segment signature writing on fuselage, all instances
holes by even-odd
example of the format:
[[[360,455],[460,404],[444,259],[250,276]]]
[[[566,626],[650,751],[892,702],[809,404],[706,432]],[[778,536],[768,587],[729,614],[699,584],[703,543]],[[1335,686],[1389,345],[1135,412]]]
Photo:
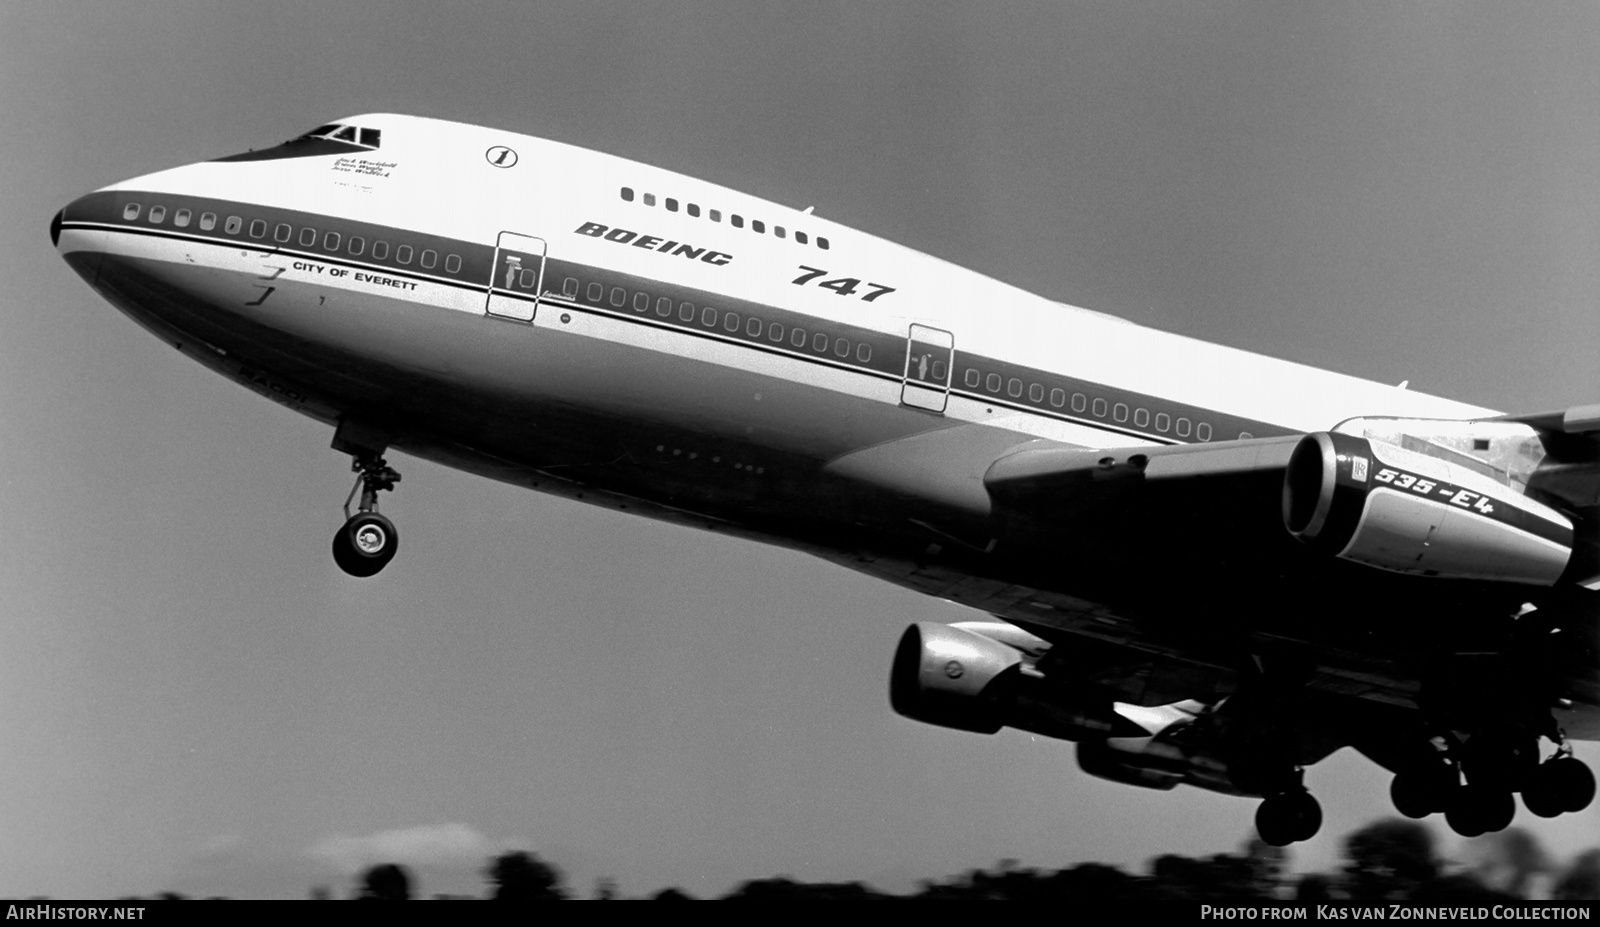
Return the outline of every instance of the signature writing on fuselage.
[[[327,266],[307,261],[294,261],[293,270],[325,275],[335,279],[349,277],[355,282],[379,285],[408,290],[415,290],[417,286],[416,282],[403,280],[392,277],[360,271],[353,271],[347,268]]]

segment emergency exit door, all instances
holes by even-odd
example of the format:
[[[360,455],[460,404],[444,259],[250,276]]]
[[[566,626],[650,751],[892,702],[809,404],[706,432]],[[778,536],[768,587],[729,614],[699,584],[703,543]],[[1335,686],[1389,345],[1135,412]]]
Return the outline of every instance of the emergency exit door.
[[[486,307],[488,315],[515,321],[531,322],[535,316],[545,264],[546,242],[542,239],[502,230],[498,237]]]
[[[946,408],[953,367],[953,336],[950,332],[913,323],[909,330],[905,371],[903,377],[902,404],[942,414]]]

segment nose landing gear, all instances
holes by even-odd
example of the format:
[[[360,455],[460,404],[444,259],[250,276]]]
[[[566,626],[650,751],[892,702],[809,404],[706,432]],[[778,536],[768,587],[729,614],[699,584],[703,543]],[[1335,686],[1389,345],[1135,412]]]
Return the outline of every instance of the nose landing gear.
[[[344,504],[346,521],[333,538],[332,551],[335,562],[347,574],[358,577],[370,577],[382,570],[396,554],[398,543],[398,531],[390,520],[378,512],[377,492],[391,490],[401,477],[381,456],[361,454],[354,456],[351,469],[359,474]],[[360,501],[356,513],[351,514],[350,505],[360,491]]]

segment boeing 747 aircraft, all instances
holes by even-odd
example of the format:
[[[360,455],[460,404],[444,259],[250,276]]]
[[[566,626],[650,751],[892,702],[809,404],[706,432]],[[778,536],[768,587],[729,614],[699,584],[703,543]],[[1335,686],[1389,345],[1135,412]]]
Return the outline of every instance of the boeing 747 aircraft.
[[[1600,405],[1516,416],[1177,336],[1051,301],[817,216],[667,170],[513,132],[376,113],[333,122],[279,145],[118,182],[71,202],[51,222],[51,239],[72,269],[112,304],[179,351],[264,396],[328,425],[357,474],[332,551],[345,573],[370,578],[395,556],[400,536],[378,502],[401,478],[383,456],[392,449],[547,493],[793,548],[979,611],[982,621],[913,624],[892,656],[891,706],[917,721],[984,734],[1008,726],[1077,743],[1078,764],[1092,775],[1161,790],[1182,784],[1259,799],[1258,831],[1278,846],[1313,836],[1323,815],[1301,782],[1304,768],[1348,745],[1393,772],[1394,806],[1413,818],[1440,811],[1461,835],[1504,829],[1522,806],[1546,818],[1588,806],[1596,780],[1569,742],[1600,737]]]

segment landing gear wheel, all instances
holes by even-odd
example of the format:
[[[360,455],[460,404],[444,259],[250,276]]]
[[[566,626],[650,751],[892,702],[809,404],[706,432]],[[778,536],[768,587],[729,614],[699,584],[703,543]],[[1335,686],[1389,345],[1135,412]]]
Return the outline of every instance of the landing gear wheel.
[[[1435,812],[1434,799],[1423,776],[1415,773],[1406,772],[1398,774],[1393,778],[1390,788],[1390,796],[1395,809],[1407,818],[1418,819],[1424,818]]]
[[[333,538],[332,552],[335,562],[347,574],[358,577],[370,577],[382,570],[395,555],[398,545],[398,533],[394,524],[377,511],[377,493],[392,489],[401,478],[379,455],[364,453],[353,458],[352,469],[359,474],[344,505],[346,521]],[[349,507],[359,491],[360,497],[358,512],[352,514]]]
[[[1270,796],[1263,800],[1256,812],[1255,821],[1258,833],[1263,841],[1273,846],[1286,846],[1292,843],[1309,839],[1317,833],[1321,826],[1323,815],[1319,804],[1308,792],[1299,791]]]
[[[1500,789],[1469,784],[1457,790],[1450,807],[1446,812],[1447,823],[1457,833],[1466,837],[1473,837],[1505,829],[1515,816],[1516,806],[1515,800],[1510,792]]]
[[[398,548],[398,531],[390,520],[377,512],[362,512],[354,516],[341,527],[334,537],[332,548],[335,562],[347,574],[358,577],[370,577],[382,570],[393,558]]]
[[[1586,809],[1596,796],[1596,779],[1592,770],[1582,761],[1570,756],[1553,759],[1541,767],[1542,779],[1551,795],[1559,799],[1562,811],[1576,812]]]

